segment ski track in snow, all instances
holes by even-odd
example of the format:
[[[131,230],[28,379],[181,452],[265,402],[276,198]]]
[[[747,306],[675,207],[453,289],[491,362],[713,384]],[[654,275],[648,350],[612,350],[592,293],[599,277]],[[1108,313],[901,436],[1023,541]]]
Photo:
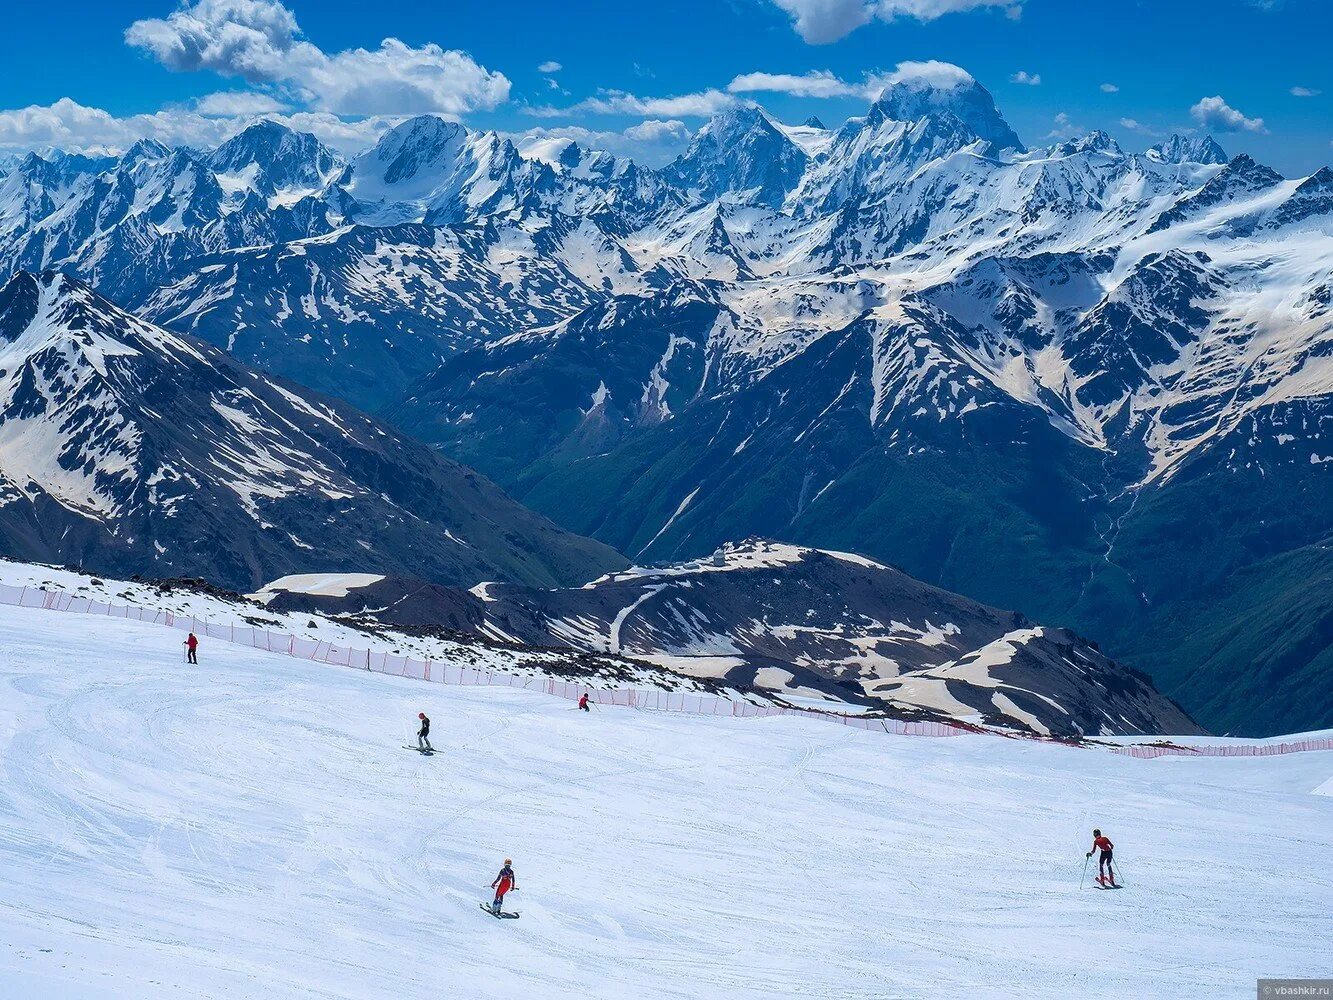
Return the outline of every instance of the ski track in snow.
[[[218,642],[204,643],[199,668],[182,665],[176,637],[140,623],[0,607],[0,996],[80,998],[239,997],[801,998],[987,996],[1251,996],[1256,977],[1327,975],[1333,832],[1332,753],[1265,758],[1133,760],[1110,754],[992,738],[916,739],[834,730],[811,720],[705,718],[604,709],[590,716],[539,694],[509,689],[444,687],[315,664]],[[1093,823],[1114,839],[1128,889],[1110,895],[1078,886]],[[511,899],[522,920],[499,923],[476,910],[504,856],[515,858],[520,889]],[[421,709],[433,717],[434,758],[403,751]]]

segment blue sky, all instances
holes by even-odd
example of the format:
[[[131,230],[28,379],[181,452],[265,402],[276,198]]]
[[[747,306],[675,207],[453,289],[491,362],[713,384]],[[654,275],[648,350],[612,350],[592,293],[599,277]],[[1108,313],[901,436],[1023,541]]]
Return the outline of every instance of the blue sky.
[[[7,13],[0,92],[0,148],[121,148],[140,135],[205,146],[259,113],[283,116],[347,150],[363,143],[402,115],[431,111],[511,132],[563,131],[657,163],[675,153],[711,111],[735,101],[756,100],[785,121],[817,115],[830,126],[864,110],[879,77],[901,63],[940,60],[963,66],[986,86],[1019,134],[1033,146],[1056,135],[1102,127],[1130,148],[1143,149],[1169,131],[1211,131],[1229,152],[1248,151],[1289,176],[1303,175],[1333,161],[1333,80],[1328,39],[1333,36],[1333,4],[1325,0],[681,0],[669,3],[428,3],[409,0],[196,0],[190,3],[88,2],[14,5]]]

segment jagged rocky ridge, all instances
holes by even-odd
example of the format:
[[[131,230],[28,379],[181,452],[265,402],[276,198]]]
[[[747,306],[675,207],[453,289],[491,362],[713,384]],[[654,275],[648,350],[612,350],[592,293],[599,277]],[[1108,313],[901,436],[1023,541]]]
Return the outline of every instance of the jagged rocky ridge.
[[[157,327],[120,310],[75,279],[57,272],[19,273],[0,289],[0,548],[12,558],[80,564],[102,572],[201,575],[224,585],[250,588],[279,573],[317,566],[405,570],[439,580],[468,583],[489,575],[543,585],[576,582],[623,561],[605,545],[571,535],[515,503],[489,481],[344,404],[248,368],[218,349]]]
[[[275,582],[261,594],[273,611],[310,610],[402,627],[441,623],[456,630],[497,640],[647,660],[677,672],[792,699],[834,700],[897,714],[914,713],[1005,726],[1044,735],[1079,736],[1201,732],[1195,723],[1144,676],[1117,664],[1071,631],[1041,627],[1014,613],[999,611],[916,581],[896,569],[853,555],[750,539],[689,563],[614,572],[577,588],[555,590],[490,583],[465,591],[394,577],[362,579],[321,596],[304,580]]]

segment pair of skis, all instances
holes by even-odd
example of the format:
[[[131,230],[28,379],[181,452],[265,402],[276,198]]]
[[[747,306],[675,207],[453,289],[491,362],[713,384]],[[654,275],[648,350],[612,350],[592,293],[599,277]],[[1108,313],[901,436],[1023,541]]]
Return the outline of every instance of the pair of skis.
[[[1112,874],[1112,880],[1108,882],[1103,875],[1099,874],[1094,877],[1094,887],[1100,889],[1120,889],[1124,887],[1123,884],[1116,884],[1114,881],[1114,874]],[[1086,855],[1083,870],[1080,879],[1080,888],[1082,887],[1086,878],[1086,873],[1088,862],[1092,856],[1091,851]]]
[[[423,756],[429,756],[433,755],[434,751],[414,746],[410,746],[404,745],[402,748],[419,752]]]

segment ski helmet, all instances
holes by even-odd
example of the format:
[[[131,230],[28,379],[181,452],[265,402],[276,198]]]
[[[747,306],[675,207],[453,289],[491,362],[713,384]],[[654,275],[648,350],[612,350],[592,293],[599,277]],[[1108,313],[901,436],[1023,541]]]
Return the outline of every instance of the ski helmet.
[[[419,719],[423,719],[426,717],[423,711],[419,713]]]
[[[1094,829],[1093,834],[1096,837],[1100,837],[1101,833],[1100,829]]]
[[[508,858],[504,859],[504,864],[507,866],[512,864],[512,860]]]

